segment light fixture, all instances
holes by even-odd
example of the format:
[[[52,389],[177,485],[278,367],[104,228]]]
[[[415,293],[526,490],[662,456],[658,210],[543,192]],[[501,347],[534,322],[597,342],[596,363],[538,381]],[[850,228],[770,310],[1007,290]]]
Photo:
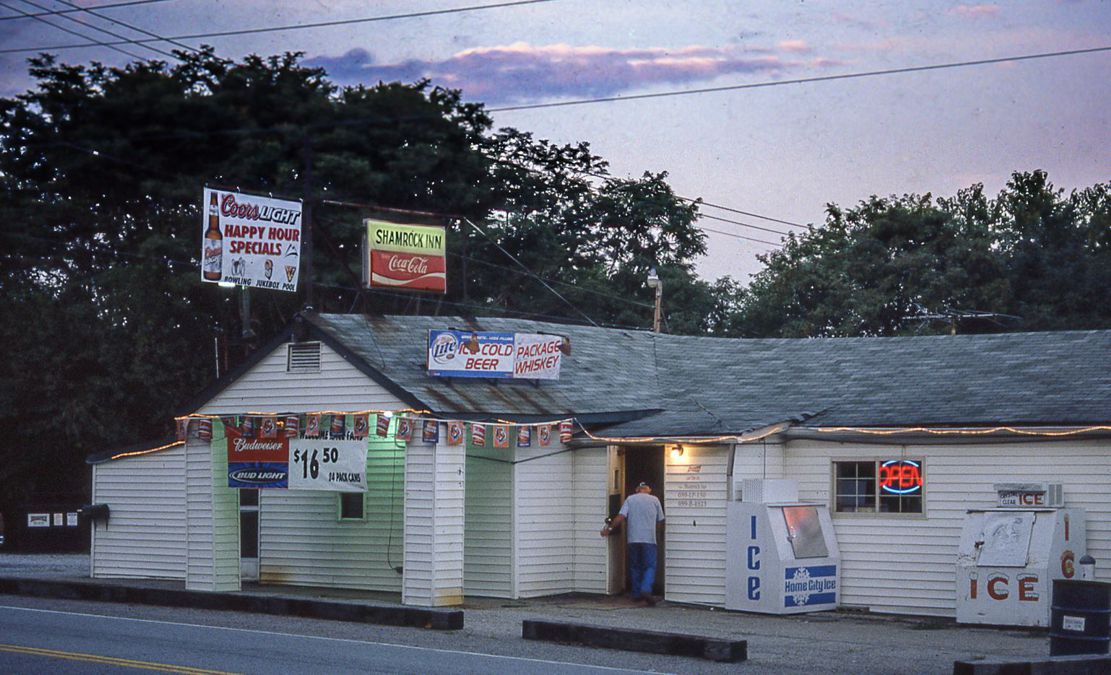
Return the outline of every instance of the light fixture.
[[[676,445],[678,446],[673,446],[670,452],[672,459],[679,459],[683,457],[684,453],[684,447],[680,445]]]
[[[661,312],[663,283],[659,276],[654,266],[649,269],[647,280],[647,284],[649,288],[655,289],[655,298],[653,328],[653,332],[659,333],[661,326]]]

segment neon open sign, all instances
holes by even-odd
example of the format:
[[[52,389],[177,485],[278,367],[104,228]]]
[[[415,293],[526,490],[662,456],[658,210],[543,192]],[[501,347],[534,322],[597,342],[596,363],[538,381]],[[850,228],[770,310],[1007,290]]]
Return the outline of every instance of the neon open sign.
[[[880,465],[880,484],[883,491],[890,494],[903,495],[912,494],[922,490],[922,479],[920,463],[910,460],[889,460]]]

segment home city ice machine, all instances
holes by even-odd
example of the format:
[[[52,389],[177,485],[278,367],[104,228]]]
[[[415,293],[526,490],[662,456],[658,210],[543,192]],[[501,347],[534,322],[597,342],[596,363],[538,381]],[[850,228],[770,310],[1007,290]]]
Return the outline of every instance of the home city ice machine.
[[[1086,554],[1086,531],[1085,512],[1078,508],[1065,508],[1060,484],[1034,483],[1008,483],[993,485],[997,493],[997,505],[993,508],[969,510],[964,523],[957,560],[956,616],[959,623],[1031,626],[1050,626],[1053,580],[1074,578],[1077,561]]]
[[[740,500],[728,503],[726,542],[726,609],[775,614],[786,614],[835,609],[839,603],[840,556],[828,508],[825,504],[799,503],[797,480],[741,480]]]

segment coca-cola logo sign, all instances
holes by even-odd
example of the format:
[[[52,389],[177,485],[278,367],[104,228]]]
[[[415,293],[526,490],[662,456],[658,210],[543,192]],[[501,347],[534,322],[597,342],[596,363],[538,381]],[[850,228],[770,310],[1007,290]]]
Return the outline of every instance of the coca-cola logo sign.
[[[396,223],[367,219],[367,280],[370,287],[439,292],[446,293],[446,228],[436,226]]]
[[[409,274],[420,275],[427,274],[429,269],[428,261],[425,257],[419,256],[408,256],[396,254],[388,256],[387,263],[387,270],[394,272],[403,272]]]

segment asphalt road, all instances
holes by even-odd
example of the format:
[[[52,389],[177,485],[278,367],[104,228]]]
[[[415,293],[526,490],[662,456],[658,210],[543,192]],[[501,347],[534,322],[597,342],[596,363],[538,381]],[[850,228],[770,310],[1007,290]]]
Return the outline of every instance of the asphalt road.
[[[633,672],[580,664],[337,638],[102,615],[82,612],[0,605],[0,671],[26,673],[113,672],[135,670],[188,673],[217,672],[256,673],[354,672],[365,673],[490,673],[499,672],[561,674]]]

